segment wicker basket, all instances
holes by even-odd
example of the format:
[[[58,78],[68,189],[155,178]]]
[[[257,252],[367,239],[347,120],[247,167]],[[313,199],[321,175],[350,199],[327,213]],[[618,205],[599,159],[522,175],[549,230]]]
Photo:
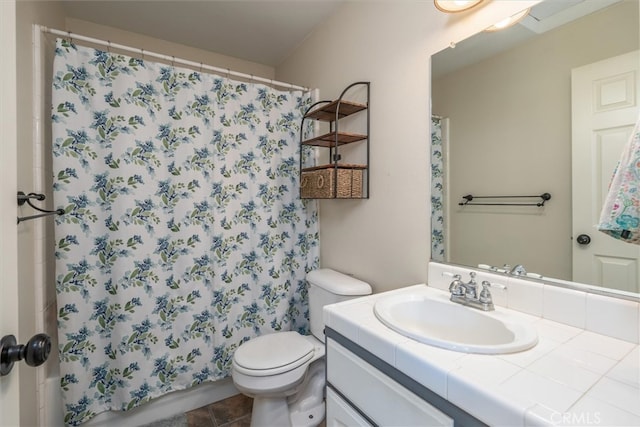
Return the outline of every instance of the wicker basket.
[[[330,167],[302,172],[301,181],[301,198],[317,199],[326,198],[361,198],[363,189],[363,169],[343,168],[338,167],[337,169]],[[334,192],[335,188],[334,183],[334,179],[337,174],[337,196]]]

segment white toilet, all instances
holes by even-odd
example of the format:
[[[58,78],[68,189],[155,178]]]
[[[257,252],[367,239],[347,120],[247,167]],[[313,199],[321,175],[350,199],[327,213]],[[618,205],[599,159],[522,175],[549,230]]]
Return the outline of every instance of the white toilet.
[[[372,290],[369,284],[330,269],[320,269],[309,272],[306,277],[309,285],[309,306],[311,335],[305,336],[293,331],[274,333],[260,336],[243,343],[235,352],[232,365],[232,377],[235,385],[240,392],[254,399],[251,423],[251,427],[314,427],[324,419],[325,412],[324,393],[325,379],[323,306],[370,294]]]

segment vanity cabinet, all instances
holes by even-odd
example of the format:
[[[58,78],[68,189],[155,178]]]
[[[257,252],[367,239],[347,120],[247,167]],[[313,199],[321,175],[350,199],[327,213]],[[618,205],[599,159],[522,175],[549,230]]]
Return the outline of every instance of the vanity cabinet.
[[[331,338],[327,338],[327,408],[326,423],[327,427],[349,426],[388,426],[393,425],[416,426],[454,426],[454,420],[450,417],[397,382]]]
[[[326,392],[326,412],[325,425],[328,427],[341,427],[345,426],[356,427],[374,427],[371,423],[358,412],[333,389],[331,387],[327,387]]]
[[[304,114],[301,125],[300,186],[300,198],[305,199],[356,199],[369,198],[369,104],[370,82],[356,82],[345,88],[338,99],[331,101],[320,101],[311,105]],[[308,120],[314,120],[328,124],[328,132],[320,132],[320,135],[304,140],[305,126]],[[318,165],[305,167],[303,151],[305,146],[315,147],[319,149]],[[347,95],[364,95],[363,103],[347,99]],[[353,127],[358,127],[358,132],[344,131],[347,123]],[[353,149],[357,142],[362,149]],[[358,114],[364,119],[358,122]]]

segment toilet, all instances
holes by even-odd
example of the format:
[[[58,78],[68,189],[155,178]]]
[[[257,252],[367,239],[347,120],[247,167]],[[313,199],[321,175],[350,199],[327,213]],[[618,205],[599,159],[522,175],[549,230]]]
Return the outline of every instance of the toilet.
[[[237,390],[254,399],[251,423],[252,427],[315,427],[324,419],[325,411],[324,394],[325,378],[323,306],[370,294],[372,290],[369,284],[349,276],[330,269],[313,270],[307,274],[310,323],[311,335],[302,335],[295,331],[279,332],[263,335],[247,341],[238,347],[233,357],[232,366],[232,377]]]

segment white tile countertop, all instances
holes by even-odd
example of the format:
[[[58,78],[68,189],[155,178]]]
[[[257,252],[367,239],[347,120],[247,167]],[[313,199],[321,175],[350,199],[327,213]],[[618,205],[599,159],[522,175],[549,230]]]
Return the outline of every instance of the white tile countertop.
[[[537,330],[539,341],[535,347],[518,353],[494,355],[469,354],[442,349],[415,341],[389,329],[376,318],[373,308],[378,298],[423,289],[427,286],[420,284],[324,307],[324,320],[326,325],[431,390],[487,424],[494,426],[546,426],[551,425],[640,426],[640,350],[637,343],[622,340],[544,318],[497,306],[495,311],[505,311],[533,325]],[[430,292],[447,296],[445,291],[429,287]]]

